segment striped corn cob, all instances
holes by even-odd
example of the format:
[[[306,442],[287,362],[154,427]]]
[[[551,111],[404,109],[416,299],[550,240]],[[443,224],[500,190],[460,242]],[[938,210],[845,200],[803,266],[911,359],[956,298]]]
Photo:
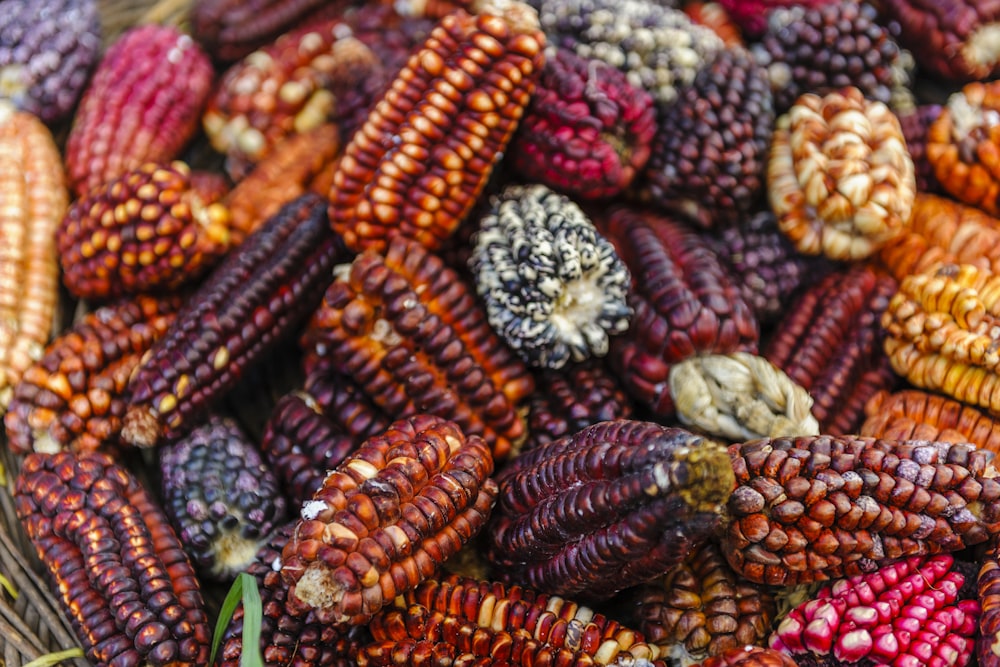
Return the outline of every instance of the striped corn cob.
[[[789,314],[776,325],[762,351],[763,356],[784,372],[813,397],[812,413],[819,422],[820,433],[845,434],[854,432],[863,417],[864,404],[876,391],[893,387],[896,379],[883,352],[880,319],[897,287],[896,280],[867,264],[859,263],[830,273],[799,296],[791,305]]]
[[[168,293],[198,281],[230,248],[229,213],[225,206],[198,192],[187,163],[176,161],[168,164],[145,163],[93,189],[72,203],[58,228],[56,238],[64,284],[74,296],[86,299],[105,300],[140,293]]]
[[[878,256],[880,262],[899,281],[912,274],[923,272],[938,264],[972,264],[982,269],[1000,273],[1000,220],[974,207],[960,203],[948,198],[926,193],[917,193],[908,229],[904,233],[883,247]]]
[[[144,664],[153,667],[206,664],[209,652],[210,631],[198,580],[168,521],[152,497],[128,471],[105,454],[61,452],[51,455],[33,453],[26,456],[14,490],[17,513],[49,575],[51,587],[95,667]]]
[[[1000,421],[995,417],[973,407],[943,396],[913,389],[890,393],[883,390],[872,396],[865,406],[866,419],[859,429],[859,435],[888,439],[909,440],[928,440],[958,443],[973,443],[979,448],[1000,453]]]
[[[26,370],[41,357],[53,329],[58,299],[59,270],[54,233],[69,203],[60,154],[50,131],[31,113],[16,110],[7,102],[0,100],[0,414],[6,410],[16,385]]]
[[[97,308],[57,337],[48,345],[42,358],[28,369],[14,390],[9,409],[4,418],[8,448],[21,455],[32,451],[54,453],[62,449],[84,452],[105,448],[115,449],[127,403],[126,387],[129,377],[143,355],[171,324],[182,300],[178,295],[161,300],[146,295]]]
[[[977,598],[982,607],[982,613],[979,619],[978,636],[976,643],[976,656],[979,667],[997,667],[1000,663],[1000,546],[994,545],[985,555],[977,579]]]
[[[385,255],[371,250],[361,253],[331,284],[301,339],[308,355],[340,376],[347,376],[384,414],[398,418],[426,412],[457,422],[465,433],[484,436],[497,460],[507,457],[513,446],[525,438],[525,424],[517,409],[533,388],[533,379],[525,364],[515,356],[490,328],[484,312],[470,288],[448,266],[417,242],[401,236],[390,239]]]
[[[286,205],[225,259],[191,296],[167,332],[149,350],[128,382],[129,402],[122,430],[122,441],[136,446],[153,446],[163,438],[174,438],[193,426],[196,420],[238,382],[245,369],[295,329],[319,303],[334,265],[345,258],[341,241],[330,232],[323,199],[315,195],[303,195]]]
[[[376,616],[370,626],[374,641],[359,648],[358,661],[359,667],[424,666],[447,664],[484,666],[488,665],[586,667],[613,665],[620,667],[664,667],[662,651],[644,642],[640,634],[586,607],[559,597],[542,594],[527,588],[452,576],[444,579],[428,581],[396,600],[395,604]]]
[[[740,295],[727,270],[704,237],[683,224],[650,211],[620,207],[611,211],[605,219],[597,219],[598,227],[614,244],[632,276],[628,302],[634,313],[628,331],[611,339],[609,361],[631,395],[658,416],[670,416],[674,409],[667,384],[671,364],[700,353],[756,352],[760,332],[755,317]]]
[[[525,110],[543,62],[544,39],[534,10],[517,0],[483,6],[475,17],[461,10],[442,19],[425,42],[412,56],[346,147],[329,192],[331,224],[351,250],[384,250],[390,237],[399,234],[416,239],[430,249],[437,249],[453,232],[477,200]]]
[[[382,82],[387,79],[373,51],[353,35],[349,26],[340,18],[310,22],[245,57],[224,71],[207,102],[201,123],[212,146],[226,157],[226,170],[234,181],[239,181],[259,162],[272,153],[276,144],[286,138],[307,132],[326,123],[336,124],[371,106],[373,96],[382,94]]]
[[[881,324],[885,332],[883,345],[893,370],[917,387],[945,394],[967,404],[983,407],[994,413],[1000,412],[1000,393],[995,389],[1000,381],[1000,357],[997,352],[997,335],[996,319],[1000,314],[1000,275],[965,264],[944,264],[935,270],[909,276],[903,280],[882,316]]]
[[[166,163],[176,159],[197,130],[200,114],[210,92],[214,74],[208,57],[189,36],[170,26],[147,24],[129,29],[105,52],[79,105],[66,143],[65,160],[70,189],[79,196],[145,162]]]
[[[902,557],[955,551],[990,540],[1000,529],[1000,484],[991,465],[992,454],[969,445],[938,442],[877,440],[873,438],[823,435],[797,438],[760,439],[732,446],[730,453],[737,483],[728,503],[729,522],[722,541],[724,553],[734,570],[754,582],[785,586],[844,577],[871,571],[881,563]]]
[[[680,563],[720,525],[719,513],[733,487],[732,471],[723,447],[684,430],[641,421],[620,420],[603,422],[522,453],[500,472],[500,494],[488,531],[490,542],[489,557],[502,581],[523,584],[551,594],[602,600],[625,588],[661,575]]]
[[[428,414],[395,421],[383,434],[369,439],[325,478],[322,488],[302,506],[300,519],[282,553],[281,574],[290,585],[287,601],[301,612],[313,611],[321,622],[366,624],[384,605],[434,575],[440,565],[457,552],[482,529],[496,497],[497,485],[492,478],[493,460],[486,443],[479,436],[466,436],[456,424]]]

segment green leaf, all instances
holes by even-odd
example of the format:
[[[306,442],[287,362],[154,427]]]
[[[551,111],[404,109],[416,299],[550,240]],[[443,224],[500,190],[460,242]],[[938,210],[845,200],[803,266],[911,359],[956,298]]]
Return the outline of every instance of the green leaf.
[[[22,667],[51,667],[69,659],[86,657],[84,651],[80,648],[73,648],[61,651],[45,654],[23,665]]]
[[[215,664],[215,659],[219,645],[238,604],[242,602],[244,610],[243,617],[241,667],[265,667],[260,650],[260,643],[262,619],[262,603],[256,580],[251,574],[243,572],[239,574],[233,583],[223,602],[215,628],[209,662],[210,666]]]

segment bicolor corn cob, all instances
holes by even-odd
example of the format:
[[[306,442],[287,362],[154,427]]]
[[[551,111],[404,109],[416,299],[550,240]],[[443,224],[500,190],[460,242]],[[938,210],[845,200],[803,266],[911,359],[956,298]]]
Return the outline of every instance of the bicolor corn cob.
[[[370,438],[326,477],[322,487],[302,506],[300,519],[282,553],[281,575],[290,585],[288,601],[302,612],[314,611],[318,620],[356,625],[367,623],[384,605],[433,576],[441,564],[460,550],[484,526],[497,494],[496,482],[491,478],[494,463],[487,444],[480,436],[466,436],[456,424],[428,414],[395,421],[383,434]]]
[[[718,656],[713,656],[691,667],[795,667],[799,664],[786,654],[772,649],[758,646],[749,645],[730,649]]]
[[[682,562],[719,524],[719,513],[733,487],[732,469],[722,447],[682,429],[629,420],[603,422],[522,453],[500,472],[500,494],[489,528],[489,557],[502,581],[521,583],[548,593],[602,600],[625,588],[660,575]]]
[[[851,434],[863,418],[864,405],[876,391],[892,387],[896,380],[882,347],[881,317],[897,288],[896,280],[867,264],[859,263],[831,273],[802,293],[791,305],[789,314],[777,324],[762,352],[763,356],[785,372],[794,382],[805,389],[813,399],[812,413],[818,421],[821,433]]]
[[[728,503],[729,522],[722,541],[725,555],[735,571],[754,582],[785,586],[850,576],[871,571],[881,563],[908,556],[952,552],[989,540],[1000,528],[1000,483],[991,464],[992,454],[969,445],[938,442],[877,440],[873,438],[824,436],[754,440],[729,448],[737,483]]]
[[[59,227],[56,237],[64,284],[71,293],[80,298],[103,300],[141,293],[168,293],[198,281],[230,248],[229,213],[225,206],[210,199],[197,190],[187,163],[175,161],[169,164],[145,163],[91,190],[71,204]]]
[[[1000,663],[1000,547],[994,545],[985,554],[977,579],[977,599],[981,606],[981,612],[975,649],[977,662],[980,667],[997,667]]]
[[[166,333],[149,350],[128,382],[129,402],[121,434],[125,443],[146,447],[181,434],[239,381],[243,371],[295,329],[319,303],[334,265],[346,258],[340,239],[330,232],[323,199],[315,195],[303,195],[286,205],[234,251],[209,276],[190,297]]]
[[[628,331],[611,339],[609,362],[634,398],[660,416],[671,415],[674,409],[667,384],[671,364],[700,353],[756,352],[759,335],[758,324],[752,312],[743,300],[730,275],[703,235],[680,223],[653,212],[630,208],[616,208],[604,219],[597,219],[598,229],[612,241],[632,276],[628,302],[634,313]]]
[[[153,498],[126,469],[104,454],[62,452],[51,455],[29,453],[17,478],[14,494],[18,516],[46,569],[52,590],[86,651],[87,658],[97,667],[144,664],[153,667],[205,664],[209,655],[210,629],[197,577],[171,526]]]
[[[62,449],[84,452],[116,446],[127,404],[126,387],[130,376],[142,356],[172,323],[182,299],[177,296],[162,299],[141,296],[100,307],[60,334],[47,346],[41,359],[30,367],[15,388],[8,412],[4,415],[7,443],[11,450],[20,454],[36,451],[52,454]]]
[[[17,110],[7,102],[0,100],[0,414],[7,408],[15,387],[26,370],[40,358],[53,330],[58,300],[59,272],[55,233],[68,205],[68,197],[60,154],[50,130],[33,114]]]
[[[384,414],[397,418],[425,412],[455,421],[465,433],[484,436],[497,460],[505,458],[514,444],[525,438],[525,424],[517,409],[533,389],[533,379],[525,364],[508,349],[491,329],[473,292],[456,273],[419,243],[401,236],[390,239],[385,255],[371,250],[362,253],[332,282],[301,340],[309,355],[336,374],[349,377]]]
[[[936,269],[905,277],[881,318],[885,333],[884,348],[894,371],[917,387],[945,394],[970,405],[980,406],[994,413],[1000,412],[1000,393],[995,390],[1000,382],[996,319],[1000,313],[1000,275],[968,265],[945,264]]]
[[[869,399],[865,407],[866,420],[859,429],[859,435],[898,440],[928,440],[958,443],[972,443],[982,449],[1000,453],[1000,420],[975,408],[944,396],[914,389],[893,392],[879,391]]]
[[[352,94],[366,89],[385,77],[373,51],[353,35],[349,27],[340,17],[307,24],[281,36],[274,42],[250,54],[227,69],[222,75],[207,103],[201,119],[208,139],[215,150],[226,156],[226,171],[238,182],[259,162],[270,154],[281,140],[306,132],[326,123],[337,124],[340,118],[349,118],[357,112],[356,107],[367,109],[372,101],[369,96]]]
[[[453,665],[558,665],[562,667],[616,666],[621,667],[663,667],[661,651],[645,642],[640,634],[586,607],[557,596],[545,595],[523,587],[450,576],[442,580],[424,582],[375,617],[370,626],[374,641],[359,648],[359,667]]]
[[[690,662],[721,655],[731,649],[751,645],[762,645],[770,629],[776,610],[774,591],[767,587],[752,583],[736,575],[723,557],[717,541],[711,540],[691,551],[684,562],[662,577],[624,593],[636,619],[635,626],[647,639],[649,643],[659,646],[672,657]]]
[[[257,446],[234,420],[213,414],[208,419],[181,438],[158,449],[161,497],[164,509],[183,547],[201,576],[207,579],[229,582],[250,563],[271,532],[286,521],[286,500],[276,475],[263,461]]]
[[[331,223],[351,250],[383,250],[393,235],[408,236],[435,250],[451,235],[475,203],[522,117],[543,62],[544,39],[534,10],[517,0],[499,6],[487,5],[474,17],[461,10],[442,19],[422,46],[411,57],[345,149],[329,193]]]
[[[939,264],[972,264],[981,269],[1000,272],[1000,221],[977,208],[957,202],[949,198],[927,193],[917,193],[908,228],[905,232],[882,248],[878,257],[880,262],[899,281],[912,274],[923,272]]]
[[[208,57],[192,39],[175,27],[152,24],[132,28],[120,36],[104,54],[77,109],[66,144],[65,161],[70,188],[78,196],[146,162],[167,163],[177,158],[197,129],[201,112],[210,92],[214,74]]]

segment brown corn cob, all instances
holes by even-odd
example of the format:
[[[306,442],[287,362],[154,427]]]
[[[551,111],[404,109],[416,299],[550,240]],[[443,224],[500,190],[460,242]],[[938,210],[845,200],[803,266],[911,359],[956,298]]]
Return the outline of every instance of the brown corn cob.
[[[182,301],[179,295],[160,300],[146,295],[98,308],[58,336],[47,346],[41,359],[28,369],[16,387],[4,420],[8,445],[12,452],[24,454],[32,451],[54,453],[62,449],[87,452],[116,446],[127,401],[125,390],[130,375],[142,356],[167,329]]]
[[[976,656],[979,667],[997,667],[1000,663],[1000,546],[993,545],[985,555],[977,578],[977,597],[982,609],[978,628],[979,632],[976,642]]]
[[[178,161],[167,164],[147,162],[93,189],[70,206],[58,229],[56,237],[64,283],[71,293],[80,298],[103,300],[137,293],[170,292],[196,281],[230,249],[229,215],[224,205],[207,199],[195,188],[188,165]]]
[[[919,390],[910,389],[895,392],[879,391],[868,400],[865,409],[867,418],[860,428],[859,435],[898,440],[930,440],[957,443],[969,442],[989,451],[1000,452],[1000,421],[982,411],[949,398]]]
[[[809,393],[814,399],[812,413],[820,423],[820,433],[844,434],[853,432],[862,419],[865,402],[879,389],[889,388],[895,379],[882,348],[880,318],[897,286],[894,279],[866,264],[854,264],[842,270],[832,272],[808,289],[792,304],[789,315],[779,322],[764,348],[763,355]]]
[[[917,387],[945,394],[967,404],[983,407],[993,413],[1000,413],[1000,391],[995,390],[1000,382],[996,319],[1000,314],[1000,275],[965,264],[945,264],[935,270],[909,276],[903,280],[882,316],[882,326],[885,331],[884,348],[894,371]]]
[[[319,621],[366,624],[382,607],[436,573],[439,566],[463,547],[484,525],[496,497],[497,487],[491,476],[494,463],[487,444],[479,436],[466,436],[455,423],[426,414],[396,421],[381,435],[371,438],[327,476],[322,487],[303,507],[293,535],[282,552],[281,576],[290,584],[288,601],[301,611],[314,611]]]
[[[756,352],[759,334],[757,321],[705,237],[680,223],[649,211],[620,207],[598,222],[602,232],[613,242],[633,277],[628,301],[634,313],[628,332],[611,338],[610,363],[634,398],[660,416],[670,416],[674,409],[667,385],[671,364],[700,353]]]
[[[730,649],[720,655],[711,657],[690,667],[796,667],[798,663],[785,653],[770,648],[748,645]]]
[[[640,634],[586,607],[564,599],[539,593],[526,588],[453,576],[440,581],[426,581],[375,617],[370,626],[374,641],[359,648],[358,660],[359,667],[455,665],[486,667],[490,665],[584,667],[615,665],[622,667],[661,667],[665,665],[662,652],[644,642]]]
[[[367,110],[376,94],[381,94],[382,82],[387,79],[373,51],[353,35],[349,26],[340,17],[306,24],[280,37],[274,42],[250,54],[227,69],[222,75],[207,103],[202,119],[202,125],[212,146],[226,157],[226,170],[235,181],[239,181],[261,160],[267,157],[281,140],[354,115],[357,107]]]
[[[87,656],[97,667],[146,664],[154,667],[205,664],[208,658],[210,635],[207,616],[196,575],[167,520],[154,501],[129,472],[104,454],[62,452],[51,455],[32,453],[26,457],[15,486],[16,511],[46,569],[51,587],[86,650]]]
[[[1000,530],[1000,482],[991,463],[992,454],[969,445],[937,442],[879,440],[875,438],[822,436],[757,440],[731,446],[730,453],[738,486],[728,502],[729,522],[723,537],[723,550],[733,569],[753,582],[787,586],[859,574],[873,569],[881,562],[906,556],[955,551],[988,540]]]
[[[516,408],[533,391],[533,379],[525,364],[504,345],[486,321],[485,312],[476,300],[474,291],[440,260],[417,242],[400,236],[390,239],[385,255],[370,250],[359,254],[349,268],[333,281],[301,340],[308,353],[338,375],[349,377],[384,414],[399,418],[426,411],[454,421],[467,433],[484,436],[497,460],[507,457],[513,446],[525,437],[525,423]]]
[[[129,29],[105,53],[78,107],[67,141],[65,161],[70,187],[78,196],[146,162],[166,163],[175,160],[196,131],[202,108],[210,92],[214,74],[208,57],[189,36],[170,26],[148,24]]]
[[[683,647],[685,661],[695,661],[722,654],[730,649],[750,645],[762,645],[768,634],[776,609],[774,593],[769,588],[742,579],[728,566],[717,541],[711,540],[691,552],[682,564],[655,582],[636,588],[629,597],[639,619],[634,626],[651,642],[668,651],[679,645]]]
[[[461,10],[444,17],[421,47],[411,57],[345,149],[329,194],[331,223],[351,250],[385,250],[388,238],[401,233],[435,250],[452,234],[478,198],[525,110],[543,62],[544,39],[535,10],[515,0],[495,5],[487,3],[475,17]]]
[[[223,202],[230,212],[231,220],[231,242],[236,246],[268,219],[278,212],[283,205],[310,191],[325,195],[329,187],[314,187],[314,182],[326,172],[330,172],[341,150],[340,134],[337,125],[327,123],[308,131],[292,135],[277,143],[271,153],[256,164],[252,171],[239,181],[225,198]]]
[[[899,282],[907,276],[925,271],[938,264],[953,263],[958,264],[965,263],[996,272],[1000,271],[1000,220],[974,207],[932,194],[917,193],[908,228],[901,236],[887,244],[880,252],[879,260]]]
[[[318,304],[333,266],[346,258],[340,239],[330,232],[323,199],[311,194],[299,197],[285,206],[224,260],[186,302],[174,322],[146,354],[128,382],[129,401],[121,433],[124,443],[147,447],[155,445],[162,438],[174,438],[192,426],[195,421],[238,382],[245,370],[298,326]]]
[[[0,101],[0,240],[0,414],[6,410],[14,389],[25,371],[40,358],[52,332],[58,299],[59,271],[54,235],[68,204],[68,197],[60,154],[50,131],[38,118],[28,112],[18,111],[6,101]]]
[[[544,592],[600,600],[628,587],[659,576],[678,564],[719,525],[721,508],[733,487],[732,470],[722,447],[682,429],[629,420],[603,422],[521,454],[501,471],[500,494],[489,528],[490,558],[504,582],[520,582]]]

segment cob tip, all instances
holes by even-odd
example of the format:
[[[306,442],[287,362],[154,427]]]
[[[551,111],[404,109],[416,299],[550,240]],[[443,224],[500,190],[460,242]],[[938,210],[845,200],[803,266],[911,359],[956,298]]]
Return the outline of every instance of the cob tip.
[[[122,428],[120,434],[122,441],[130,445],[143,448],[149,448],[155,446],[161,437],[161,430],[155,414],[150,408],[138,408],[129,408],[124,416]]]

